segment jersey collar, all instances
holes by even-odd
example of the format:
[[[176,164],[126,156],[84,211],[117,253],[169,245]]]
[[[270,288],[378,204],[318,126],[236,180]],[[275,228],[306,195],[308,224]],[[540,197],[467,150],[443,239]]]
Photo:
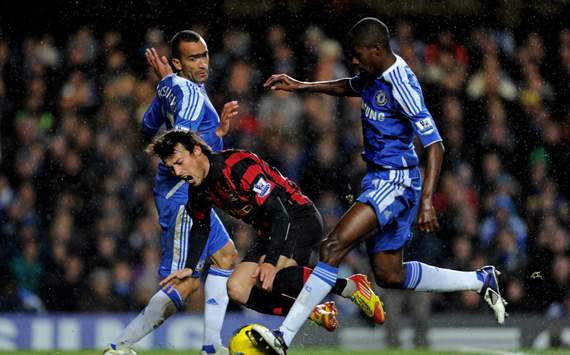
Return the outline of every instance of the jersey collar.
[[[209,184],[220,179],[223,175],[223,170],[225,167],[225,160],[223,156],[219,153],[214,153],[209,156],[210,167],[208,175],[207,175],[204,183]]]

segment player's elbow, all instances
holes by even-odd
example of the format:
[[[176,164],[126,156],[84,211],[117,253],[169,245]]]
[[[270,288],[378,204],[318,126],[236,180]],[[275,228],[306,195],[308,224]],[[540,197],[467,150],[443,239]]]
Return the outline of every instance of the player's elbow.
[[[442,155],[445,151],[445,147],[442,141],[440,141],[435,143],[431,146],[431,148],[436,150],[440,152]]]

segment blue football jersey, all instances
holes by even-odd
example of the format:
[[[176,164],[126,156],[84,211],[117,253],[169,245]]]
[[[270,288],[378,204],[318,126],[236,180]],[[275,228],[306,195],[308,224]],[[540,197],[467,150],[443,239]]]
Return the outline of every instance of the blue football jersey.
[[[198,133],[215,152],[223,149],[223,142],[221,137],[217,136],[215,132],[221,120],[209,99],[203,84],[197,84],[175,74],[170,74],[161,80],[157,87],[157,93],[150,106],[144,114],[143,123],[143,132],[147,137],[155,135],[164,124],[167,129],[181,129],[188,130]],[[169,199],[175,199],[185,204],[187,197],[188,184],[171,174],[167,167],[161,161],[156,178],[154,191],[159,194]]]
[[[425,147],[442,140],[432,116],[426,107],[420,85],[415,75],[404,60],[396,55],[396,62],[379,76],[375,78],[367,73],[362,73],[350,79],[349,83],[353,90],[362,96],[362,108],[361,113],[364,142],[363,158],[366,162],[376,166],[391,169],[417,166],[419,162],[413,143],[414,136],[418,136],[423,146]]]

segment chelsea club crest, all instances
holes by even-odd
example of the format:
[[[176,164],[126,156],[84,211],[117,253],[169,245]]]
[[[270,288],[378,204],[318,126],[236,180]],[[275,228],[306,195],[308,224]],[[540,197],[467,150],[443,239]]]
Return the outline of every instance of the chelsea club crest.
[[[383,106],[387,103],[387,99],[386,95],[383,90],[378,90],[375,95],[375,101],[378,106]]]

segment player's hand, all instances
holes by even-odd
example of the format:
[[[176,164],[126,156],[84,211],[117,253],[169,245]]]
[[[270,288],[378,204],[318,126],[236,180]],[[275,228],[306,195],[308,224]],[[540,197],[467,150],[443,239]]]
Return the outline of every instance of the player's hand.
[[[275,266],[269,263],[263,263],[258,265],[258,266],[252,277],[259,278],[259,280],[262,284],[262,289],[269,291],[271,290],[274,279],[277,272]]]
[[[295,79],[285,74],[275,74],[268,78],[264,84],[264,88],[269,88],[272,90],[280,90],[291,91],[298,90],[302,89],[302,82]]]
[[[424,199],[422,198],[420,202],[420,209],[418,215],[418,222],[419,228],[422,233],[433,233],[439,229],[439,224],[437,218],[436,211],[432,203],[431,199]]]
[[[220,119],[220,124],[216,130],[216,134],[220,137],[224,136],[228,133],[231,119],[238,115],[238,111],[239,105],[238,101],[230,101],[225,104],[222,111]]]
[[[193,270],[189,268],[185,268],[185,269],[178,270],[173,272],[168,276],[164,279],[159,284],[161,288],[166,288],[173,287],[177,285],[184,280],[192,276]]]
[[[173,71],[169,63],[167,58],[164,56],[160,57],[155,49],[156,48],[149,48],[145,50],[145,55],[148,63],[152,68],[155,73],[160,80],[166,76],[173,73]]]

